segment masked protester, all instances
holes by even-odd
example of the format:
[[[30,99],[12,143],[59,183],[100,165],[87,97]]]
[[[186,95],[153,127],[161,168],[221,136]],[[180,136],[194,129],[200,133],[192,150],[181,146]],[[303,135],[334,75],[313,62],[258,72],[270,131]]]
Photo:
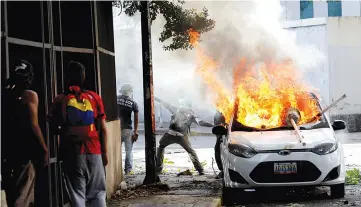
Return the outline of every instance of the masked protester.
[[[133,144],[138,138],[138,111],[139,113],[138,105],[133,99],[133,87],[129,84],[124,84],[119,91],[121,95],[117,97],[117,102],[119,110],[119,115],[121,122],[121,140],[123,144],[124,142],[126,154],[125,163],[125,175],[129,175],[132,171],[133,165],[133,157],[132,152]],[[131,114],[134,113],[134,130],[132,133],[132,123]]]
[[[29,206],[34,200],[35,168],[42,167],[48,165],[48,149],[45,143],[38,121],[38,98],[37,93],[31,90],[33,78],[33,66],[28,62],[23,60],[16,64],[10,79],[8,79],[5,87],[2,91],[1,110],[2,121],[1,150],[1,155],[2,163],[1,167],[2,183],[1,187],[5,190],[7,203],[8,206],[25,207]]]
[[[53,130],[60,135],[60,157],[63,161],[65,178],[71,202],[71,206],[76,207],[93,206],[102,207],[106,207],[106,188],[105,171],[104,166],[108,164],[107,149],[107,133],[105,121],[106,117],[102,100],[99,95],[92,91],[86,90],[82,87],[85,79],[85,68],[80,62],[71,61],[67,68],[68,72],[66,78],[68,85],[66,91],[55,98],[48,117],[48,120]]]
[[[202,126],[212,127],[214,125],[199,119],[194,113],[192,109],[192,103],[184,99],[179,100],[179,108],[175,107],[164,101],[156,97],[155,96],[155,101],[160,103],[172,113],[171,121],[168,132],[165,133],[159,142],[159,146],[157,150],[157,172],[159,173],[162,171],[163,167],[164,151],[167,146],[175,143],[181,145],[187,152],[196,170],[198,171],[199,175],[204,175],[204,170],[201,164],[195,151],[192,147],[189,138],[190,128],[192,123],[196,123]]]
[[[222,142],[222,135],[216,135],[217,140],[214,148],[215,152],[215,158],[217,166],[220,171],[216,178],[223,178],[223,169],[221,157],[220,150],[220,146]],[[217,111],[214,117],[214,125],[225,125],[225,118],[222,114],[221,112]]]

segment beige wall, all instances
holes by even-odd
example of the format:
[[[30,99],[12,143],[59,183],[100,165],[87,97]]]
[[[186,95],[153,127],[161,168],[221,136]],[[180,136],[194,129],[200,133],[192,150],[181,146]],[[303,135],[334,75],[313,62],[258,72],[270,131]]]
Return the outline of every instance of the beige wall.
[[[360,93],[361,83],[360,79],[361,75],[361,17],[344,17],[340,18],[328,18],[327,25],[327,33],[329,62],[330,76],[330,94],[331,100],[335,100],[344,94],[348,97],[339,104],[331,111],[336,114],[343,113],[351,114],[356,113],[360,114],[361,108],[361,98]]]
[[[120,122],[121,121],[117,120],[115,121],[107,122],[108,138],[108,164],[106,168],[106,172],[107,192],[107,198],[110,198],[111,196],[116,190],[123,178],[122,162],[121,143],[121,139]]]

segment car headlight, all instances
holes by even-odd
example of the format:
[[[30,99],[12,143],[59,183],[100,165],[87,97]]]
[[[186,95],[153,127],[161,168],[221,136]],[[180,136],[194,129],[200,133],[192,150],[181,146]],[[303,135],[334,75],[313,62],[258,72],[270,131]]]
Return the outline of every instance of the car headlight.
[[[312,152],[319,155],[324,155],[329,154],[333,152],[338,148],[338,144],[335,142],[336,143],[330,142],[328,143],[323,143],[318,145],[312,149]]]
[[[229,142],[228,147],[229,152],[236,156],[237,156],[245,158],[250,158],[257,154],[257,152],[252,148],[246,145],[242,144],[234,144],[230,143]]]

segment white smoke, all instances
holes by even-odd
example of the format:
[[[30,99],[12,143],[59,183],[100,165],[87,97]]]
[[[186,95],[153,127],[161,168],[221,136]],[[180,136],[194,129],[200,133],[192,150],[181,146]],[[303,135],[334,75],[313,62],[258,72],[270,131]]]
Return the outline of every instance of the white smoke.
[[[201,45],[221,66],[221,76],[222,80],[230,82],[231,78],[230,73],[231,69],[243,58],[262,62],[267,61],[277,61],[291,58],[301,71],[314,70],[324,59],[324,55],[312,45],[296,45],[296,36],[294,32],[283,29],[282,8],[279,0],[254,0],[252,1],[186,1],[185,8],[194,8],[199,10],[204,7],[208,8],[210,17],[216,21],[216,27],[211,31],[201,36]],[[163,28],[164,18],[158,18],[152,25],[152,43],[155,95],[175,105],[180,98],[186,98],[192,100],[195,111],[205,118],[213,117],[215,111],[212,103],[206,97],[206,91],[201,79],[194,73],[196,66],[195,51],[190,50],[164,51],[158,39]],[[129,82],[133,84],[135,98],[141,105],[143,100],[142,83],[141,42],[140,13],[132,18],[123,15],[114,18],[114,25],[124,24],[123,29],[115,28],[115,44],[116,48],[117,80],[118,88],[123,83]]]

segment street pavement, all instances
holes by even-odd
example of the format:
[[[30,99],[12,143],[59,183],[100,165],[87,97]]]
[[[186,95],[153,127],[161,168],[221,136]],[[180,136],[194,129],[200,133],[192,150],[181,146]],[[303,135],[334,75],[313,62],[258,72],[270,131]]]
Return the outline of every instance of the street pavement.
[[[118,201],[113,201],[111,207],[126,206],[133,204],[148,203],[159,207],[163,204],[168,204],[165,206],[177,206],[176,202],[187,204],[181,206],[212,206],[210,205],[195,205],[197,198],[203,198],[204,203],[208,203],[220,197],[214,193],[208,197],[203,196],[209,193],[206,187],[199,189],[196,188],[204,179],[208,182],[216,182],[220,186],[219,180],[214,180],[214,176],[218,171],[217,167],[214,161],[214,152],[215,136],[210,135],[195,136],[190,138],[191,143],[198,155],[206,172],[206,176],[196,176],[197,175],[189,158],[187,153],[178,145],[174,144],[166,148],[165,161],[165,165],[161,180],[166,183],[171,183],[177,180],[176,184],[183,183],[176,190],[172,189],[170,194],[166,193],[149,197]],[[287,206],[291,207],[316,206],[324,207],[335,206],[361,206],[361,185],[348,185],[346,188],[346,195],[344,199],[339,199],[331,200],[329,197],[329,192],[328,188],[318,188],[314,191],[306,192],[295,191],[284,194],[273,191],[266,194],[269,196],[254,197],[250,196],[250,200],[241,206],[253,207],[260,206]],[[346,169],[361,168],[361,133],[346,133],[342,130],[335,133],[341,141],[345,156]],[[140,134],[138,140],[134,145],[133,151],[134,169],[134,175],[125,176],[125,180],[129,185],[139,184],[144,180],[145,168],[144,134]],[[195,176],[188,176],[177,177],[176,173],[190,168]],[[157,146],[162,135],[157,135]],[[125,157],[124,146],[123,148],[123,164]],[[166,197],[171,194],[173,197]],[[205,129],[201,132],[204,133]]]
[[[214,160],[214,147],[216,139],[214,135],[204,135],[200,136],[194,136],[190,137],[191,144],[196,151],[199,157],[199,159],[205,167],[206,173],[211,174],[218,171],[217,167]],[[335,133],[341,141],[344,151],[346,167],[349,168],[361,168],[361,133],[347,133],[343,131],[340,131]],[[164,167],[166,173],[173,173],[193,168],[187,153],[178,144],[174,144],[166,147],[165,158],[165,169]],[[140,134],[138,140],[133,147],[134,173],[137,174],[143,174],[145,171],[145,139],[144,134]],[[123,146],[122,156],[123,164],[125,157],[125,150]],[[160,139],[163,135],[157,135],[156,138],[158,144]],[[213,167],[211,166],[213,161]]]

